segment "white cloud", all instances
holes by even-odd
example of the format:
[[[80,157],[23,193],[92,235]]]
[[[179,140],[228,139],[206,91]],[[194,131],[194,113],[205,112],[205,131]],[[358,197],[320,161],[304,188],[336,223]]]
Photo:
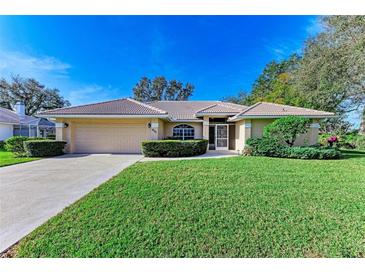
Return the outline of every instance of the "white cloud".
[[[121,93],[120,92],[119,89],[113,88],[109,86],[109,87],[100,86],[100,85],[93,84],[91,85],[86,85],[78,87],[67,92],[67,98],[71,103],[73,105],[79,105],[87,103],[93,103],[108,100],[115,99],[119,97],[114,97]]]
[[[121,91],[108,85],[107,87],[93,83],[82,83],[71,78],[71,65],[51,56],[35,56],[21,52],[5,50],[0,48],[0,78],[3,77],[8,79],[12,76],[18,75],[24,78],[34,78],[43,84],[51,88],[56,88],[60,90],[62,96],[66,99],[70,101],[72,105],[78,105],[112,99],[121,97]]]
[[[300,54],[302,46],[300,42],[293,40],[280,40],[274,41],[276,40],[272,40],[270,41],[264,41],[266,50],[272,55],[274,59],[279,61],[282,60],[295,53]]]
[[[324,29],[324,28],[321,22],[319,17],[318,17],[314,19],[310,19],[308,22],[308,24],[305,29],[306,33],[310,36],[314,36],[323,31]]]
[[[68,77],[68,70],[72,67],[68,64],[63,62],[53,57],[47,56],[34,56],[27,54],[19,52],[0,49],[0,75],[7,78],[13,75],[20,75],[21,77],[30,78],[30,77],[35,78],[41,81],[51,78]]]

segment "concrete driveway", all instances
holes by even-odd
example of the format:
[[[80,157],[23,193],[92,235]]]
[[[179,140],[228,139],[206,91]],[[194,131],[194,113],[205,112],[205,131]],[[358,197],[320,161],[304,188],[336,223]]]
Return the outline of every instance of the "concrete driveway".
[[[125,168],[140,160],[143,156],[139,155],[103,154],[83,155],[85,154],[75,154],[73,155],[68,155],[0,168],[0,252],[6,249],[21,239],[37,227],[92,190]]]

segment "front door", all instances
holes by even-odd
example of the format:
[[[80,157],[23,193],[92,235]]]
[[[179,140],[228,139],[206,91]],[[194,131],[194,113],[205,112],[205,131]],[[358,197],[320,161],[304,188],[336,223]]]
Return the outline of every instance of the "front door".
[[[215,144],[216,150],[228,150],[228,125],[216,125],[216,146]]]

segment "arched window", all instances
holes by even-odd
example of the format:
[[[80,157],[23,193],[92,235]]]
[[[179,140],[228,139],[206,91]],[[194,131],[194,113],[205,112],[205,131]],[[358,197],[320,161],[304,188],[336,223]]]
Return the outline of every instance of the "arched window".
[[[180,124],[182,125],[178,125],[173,128],[173,137],[174,137],[181,140],[190,140],[194,139],[194,127],[184,124]]]

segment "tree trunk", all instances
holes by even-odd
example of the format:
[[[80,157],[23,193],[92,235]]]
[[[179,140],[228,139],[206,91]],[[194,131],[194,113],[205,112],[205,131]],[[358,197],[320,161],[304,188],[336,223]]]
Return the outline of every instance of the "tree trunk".
[[[361,119],[359,134],[364,135],[365,135],[365,108],[362,115],[362,121]]]

